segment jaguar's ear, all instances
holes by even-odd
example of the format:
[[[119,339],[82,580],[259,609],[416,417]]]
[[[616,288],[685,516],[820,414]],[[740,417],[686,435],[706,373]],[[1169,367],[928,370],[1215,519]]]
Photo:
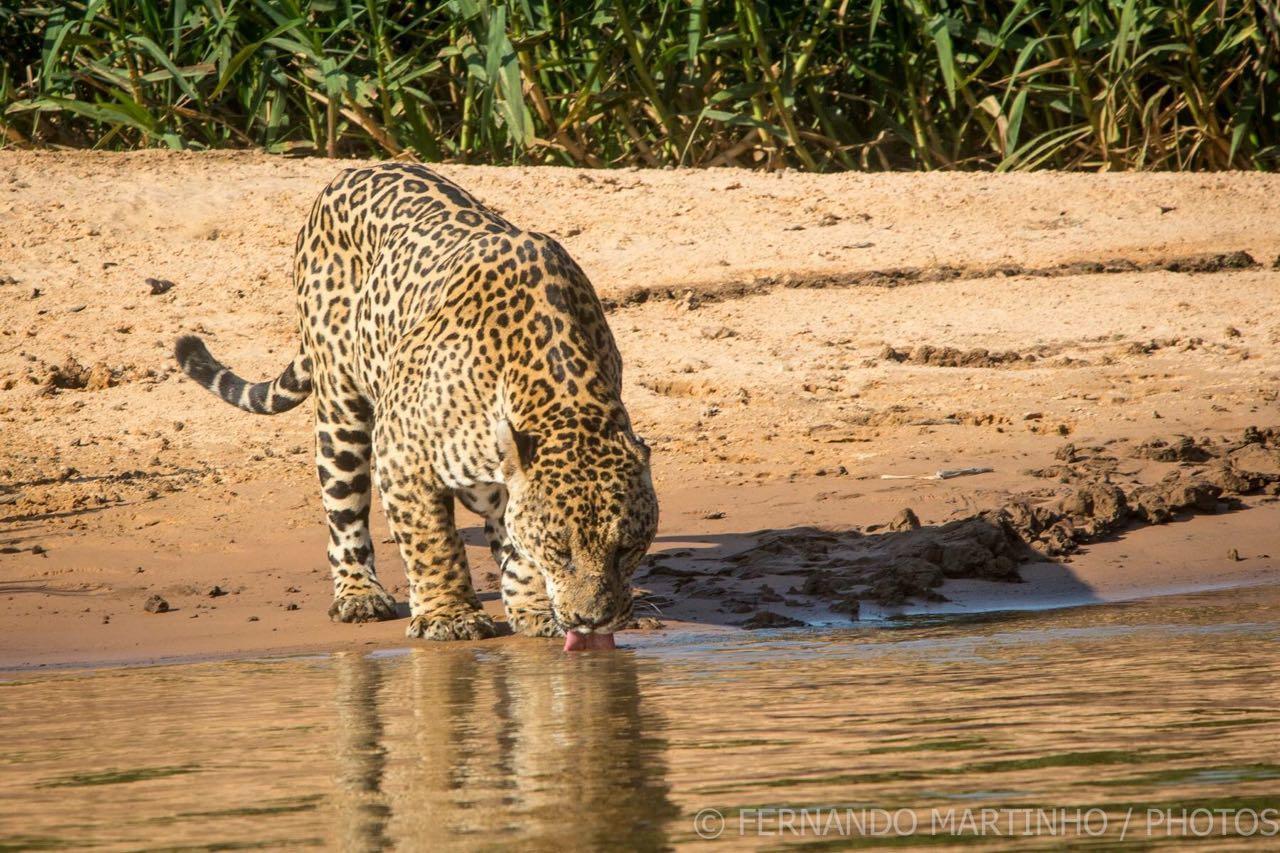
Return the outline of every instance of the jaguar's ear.
[[[519,431],[507,419],[501,419],[496,425],[495,434],[504,477],[510,482],[525,473],[536,455],[538,442],[536,437],[531,433]]]

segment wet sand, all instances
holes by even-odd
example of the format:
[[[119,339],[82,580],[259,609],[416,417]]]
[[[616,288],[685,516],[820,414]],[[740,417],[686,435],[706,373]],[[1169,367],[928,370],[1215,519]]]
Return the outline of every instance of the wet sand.
[[[1257,441],[1232,467],[1266,476],[1243,492],[1224,489],[1153,526],[1134,512],[1101,525],[1073,524],[1068,549],[1056,533],[1035,543],[1043,556],[1012,550],[967,562],[928,550],[907,554],[939,569],[870,577],[899,543],[1008,506],[1057,507],[1097,481],[1114,483],[1135,507],[1134,490],[1168,481],[1214,479],[1218,458],[1159,458],[1140,449],[1188,435],[1214,451],[1239,445],[1247,428],[1280,425],[1280,303],[1276,302],[1280,177],[1263,175],[767,175],[733,172],[596,172],[452,166],[441,170],[519,223],[561,238],[603,294],[627,366],[626,401],[653,449],[663,525],[646,572],[636,579],[667,630],[741,630],[743,623],[849,624],[852,598],[865,620],[901,613],[1058,606],[1277,580],[1280,570],[1274,448]],[[268,420],[229,409],[178,374],[168,355],[175,336],[195,330],[242,376],[274,376],[295,344],[288,265],[295,232],[314,193],[346,162],[282,160],[247,154],[0,154],[0,569],[0,669],[405,645],[402,620],[359,627],[329,624],[323,519],[314,483],[307,407]],[[488,607],[499,611],[492,563],[472,519],[466,531],[474,577]],[[379,518],[380,574],[403,599],[399,561]],[[953,479],[886,479],[964,468],[992,469]],[[888,529],[910,507],[924,533]],[[164,614],[143,609],[153,594],[170,603]],[[1115,460],[1102,474],[1089,460],[1105,456]],[[173,283],[157,296],[147,278]]]

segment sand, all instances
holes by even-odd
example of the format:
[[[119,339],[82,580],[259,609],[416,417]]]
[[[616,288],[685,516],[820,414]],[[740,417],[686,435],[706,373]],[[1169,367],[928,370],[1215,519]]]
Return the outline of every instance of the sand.
[[[626,401],[653,450],[663,529],[637,585],[666,631],[830,624],[902,614],[1058,606],[1280,580],[1275,446],[1243,440],[1248,428],[1280,425],[1280,270],[1280,176],[1235,173],[1206,175],[755,174],[736,171],[610,171],[444,166],[440,170],[521,225],[557,236],[585,269],[604,299],[626,363]],[[248,378],[273,377],[296,347],[289,264],[294,236],[316,191],[349,161],[295,160],[240,153],[0,153],[0,670],[405,645],[403,620],[356,626],[329,623],[324,523],[313,475],[308,407],[268,419],[230,409],[178,374],[168,354],[179,333],[203,334],[213,352]],[[1101,481],[1121,491],[1128,510],[1096,525],[1094,504],[1070,529],[1027,542],[987,537],[987,556],[971,554],[973,523],[1017,506],[1059,509]],[[1189,482],[1221,477],[1221,454],[1261,478],[1242,491],[1224,487],[1149,525],[1134,494],[1170,477]],[[499,613],[494,571],[475,520],[463,514],[473,573],[487,607]],[[378,518],[380,574],[403,601],[400,563]],[[1163,454],[1184,436],[1207,444],[1209,455]],[[929,480],[939,469],[990,469],[985,473]],[[943,539],[960,543],[954,554],[931,547]]]

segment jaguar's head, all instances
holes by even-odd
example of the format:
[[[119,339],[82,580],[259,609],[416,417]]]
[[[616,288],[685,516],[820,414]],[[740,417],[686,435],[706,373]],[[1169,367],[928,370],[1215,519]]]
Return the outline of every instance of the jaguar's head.
[[[651,481],[648,447],[627,427],[612,426],[599,430],[573,430],[546,437],[523,432],[504,420],[497,426],[497,439],[508,496],[504,521],[513,547],[541,570],[556,621],[567,634],[566,648],[612,647],[612,633],[626,626],[632,617],[631,577],[653,541],[658,519],[657,499]]]

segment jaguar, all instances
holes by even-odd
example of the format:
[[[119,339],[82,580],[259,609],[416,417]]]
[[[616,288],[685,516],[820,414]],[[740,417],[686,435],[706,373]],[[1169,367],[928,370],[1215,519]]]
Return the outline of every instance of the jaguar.
[[[374,480],[408,580],[408,637],[436,640],[483,639],[499,631],[477,598],[455,514],[455,500],[484,519],[484,532],[499,569],[503,608],[511,631],[535,637],[565,637],[565,649],[613,648],[613,634],[632,620],[631,577],[653,540],[659,515],[647,445],[636,433],[622,399],[622,361],[599,299],[585,273],[551,236],[518,228],[450,180],[419,164],[387,163],[345,170],[320,193],[296,239],[293,273],[300,338],[297,354],[274,380],[249,383],[212,356],[200,337],[183,336],[176,343],[175,356],[185,374],[235,407],[261,415],[282,414],[310,397],[314,405],[316,462],[328,528],[327,554],[333,582],[332,620],[358,622],[396,618],[398,605],[376,573],[369,517]]]

